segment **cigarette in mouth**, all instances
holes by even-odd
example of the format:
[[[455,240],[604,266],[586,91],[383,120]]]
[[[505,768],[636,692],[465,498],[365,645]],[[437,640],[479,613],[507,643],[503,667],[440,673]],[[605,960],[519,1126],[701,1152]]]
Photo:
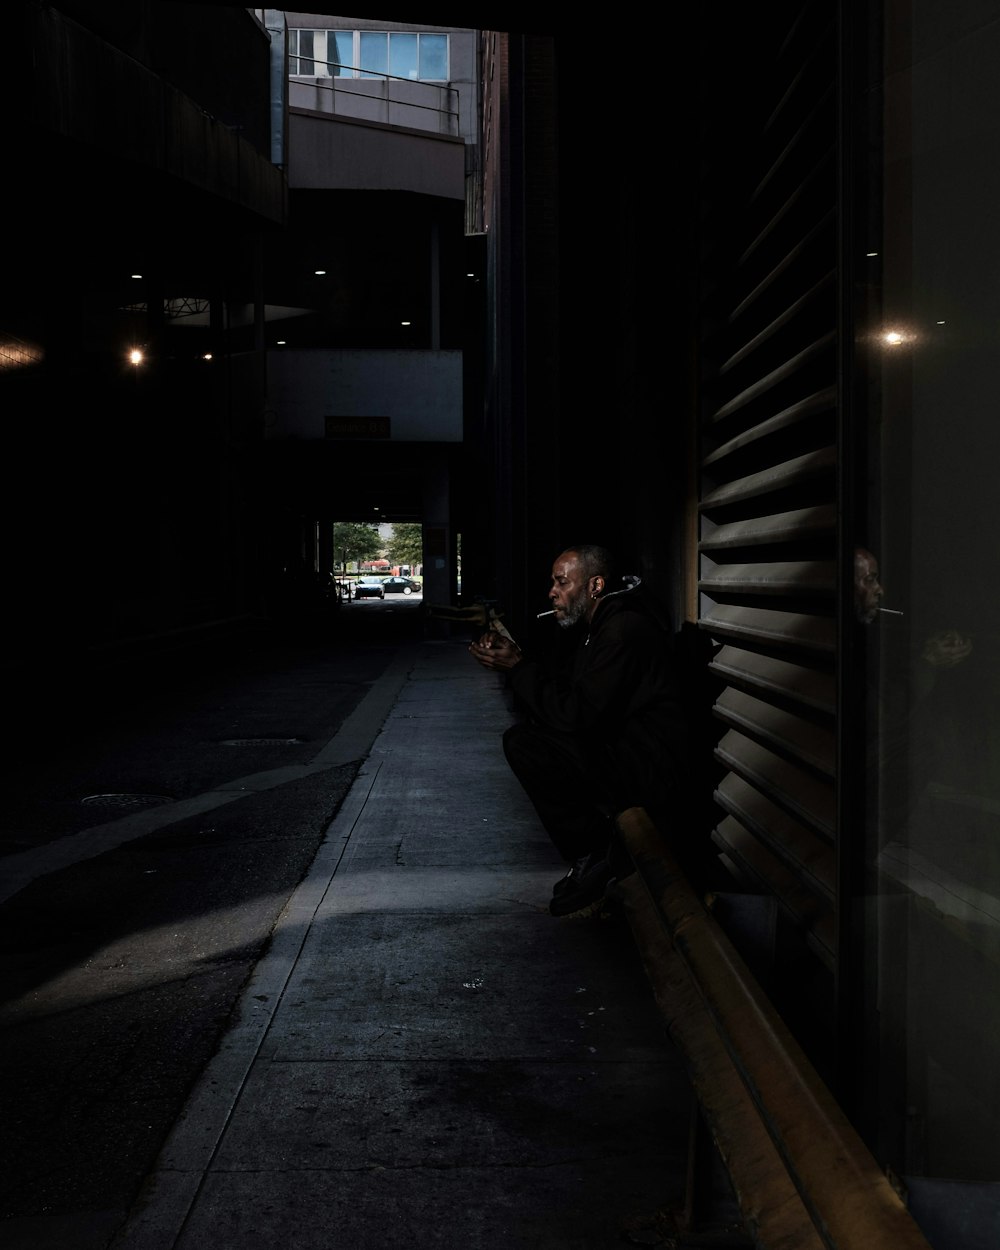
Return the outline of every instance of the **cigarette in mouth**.
[[[555,614],[555,609],[543,612],[536,615],[536,619],[540,619],[547,616]]]
[[[879,611],[883,613],[901,616],[905,614],[902,611],[890,609],[883,608],[879,608]]]

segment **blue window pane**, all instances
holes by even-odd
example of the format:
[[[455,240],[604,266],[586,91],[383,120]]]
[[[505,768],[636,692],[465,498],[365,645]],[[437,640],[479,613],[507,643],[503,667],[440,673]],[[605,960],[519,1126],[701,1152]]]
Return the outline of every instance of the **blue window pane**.
[[[360,65],[363,77],[377,76],[386,73],[388,69],[388,38],[387,33],[379,32],[360,32]]]
[[[441,34],[421,34],[420,42],[419,77],[426,80],[448,80],[448,36]]]
[[[418,78],[417,47],[417,35],[413,33],[391,33],[390,38],[389,52],[390,50],[389,71],[393,76],[414,79]]]
[[[332,76],[351,76],[353,65],[353,31],[329,31],[327,41],[327,57],[330,64],[329,71]]]

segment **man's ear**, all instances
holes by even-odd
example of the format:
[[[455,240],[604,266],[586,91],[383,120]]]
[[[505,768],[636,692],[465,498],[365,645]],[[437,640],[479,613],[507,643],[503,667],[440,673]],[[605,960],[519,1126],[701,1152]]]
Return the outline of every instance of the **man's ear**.
[[[598,597],[602,594],[605,587],[604,579],[599,575],[595,575],[591,580],[591,593],[594,598]]]

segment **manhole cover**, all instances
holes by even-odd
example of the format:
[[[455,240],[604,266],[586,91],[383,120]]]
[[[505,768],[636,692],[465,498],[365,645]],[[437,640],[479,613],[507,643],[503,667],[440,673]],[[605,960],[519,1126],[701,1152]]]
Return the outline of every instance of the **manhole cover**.
[[[221,745],[242,747],[247,746],[282,745],[298,745],[304,743],[305,739],[295,737],[287,738],[276,738],[254,738],[221,740]]]
[[[81,800],[83,805],[100,807],[117,808],[126,808],[149,807],[170,803],[174,801],[170,796],[147,794],[111,793],[105,794],[90,795]]]

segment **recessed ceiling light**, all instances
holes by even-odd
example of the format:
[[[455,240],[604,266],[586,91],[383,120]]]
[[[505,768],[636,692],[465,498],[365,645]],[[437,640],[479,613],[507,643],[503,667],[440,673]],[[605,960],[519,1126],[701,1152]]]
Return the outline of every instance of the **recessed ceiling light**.
[[[315,276],[324,276],[327,271],[320,269],[314,270]]]
[[[400,325],[407,326],[411,325],[411,321],[402,321]]]

